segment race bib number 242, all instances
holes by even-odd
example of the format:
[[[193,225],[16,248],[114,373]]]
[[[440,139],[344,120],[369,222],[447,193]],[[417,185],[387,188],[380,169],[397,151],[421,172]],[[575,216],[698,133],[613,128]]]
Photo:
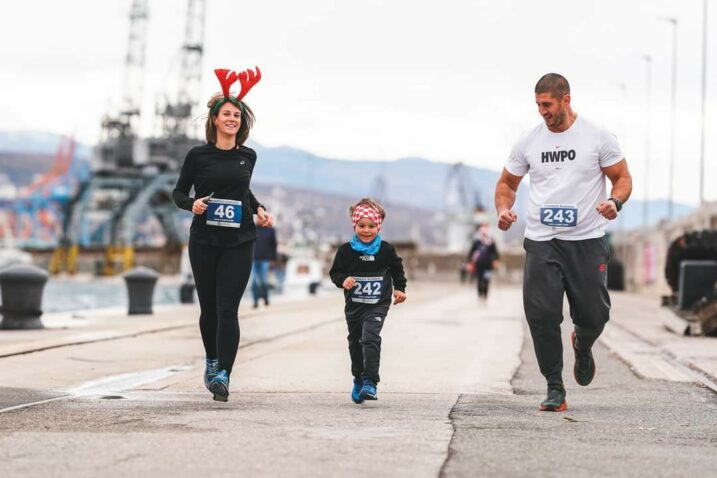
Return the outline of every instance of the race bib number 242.
[[[382,275],[377,277],[354,277],[356,284],[351,295],[351,300],[354,302],[369,304],[377,304],[381,298],[383,286],[383,279]]]

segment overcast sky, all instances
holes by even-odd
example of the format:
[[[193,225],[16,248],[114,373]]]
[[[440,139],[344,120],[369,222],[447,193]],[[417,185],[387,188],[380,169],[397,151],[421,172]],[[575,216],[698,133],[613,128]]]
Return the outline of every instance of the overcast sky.
[[[646,161],[646,62],[640,58],[643,52],[654,56],[650,175],[650,197],[667,197],[670,111],[671,26],[660,17],[678,18],[678,54],[675,200],[693,204],[698,201],[701,88],[702,0],[497,1],[364,0],[360,2],[333,0],[208,0],[202,100],[219,89],[212,68],[242,69],[259,64],[265,77],[246,98],[258,117],[252,138],[265,146],[289,145],[331,158],[385,160],[415,156],[500,170],[515,138],[541,120],[534,105],[533,85],[542,74],[552,71],[564,74],[571,83],[573,107],[580,114],[603,124],[617,134],[635,178],[634,197],[643,198]],[[98,141],[101,116],[119,103],[122,93],[131,0],[32,0],[3,3],[0,18],[0,130],[37,130],[73,135],[88,144]],[[185,0],[151,0],[143,106],[150,113],[160,93],[174,82],[184,27]],[[707,159],[707,199],[717,200],[717,161],[717,35],[709,39]],[[711,1],[709,19],[712,31],[717,31],[717,3]],[[151,115],[144,115],[143,132],[151,132]]]

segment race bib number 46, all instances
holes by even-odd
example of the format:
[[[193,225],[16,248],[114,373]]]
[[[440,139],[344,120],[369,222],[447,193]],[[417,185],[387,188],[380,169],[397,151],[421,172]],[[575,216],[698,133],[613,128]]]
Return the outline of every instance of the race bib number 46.
[[[217,199],[211,198],[206,211],[207,216],[206,223],[208,225],[226,227],[239,228],[241,224],[242,210],[242,202],[233,200]]]
[[[383,286],[383,277],[354,277],[356,284],[352,292],[351,300],[354,302],[369,304],[377,304],[381,298]]]
[[[544,225],[554,227],[574,227],[577,225],[578,211],[576,207],[572,206],[545,206],[540,208],[540,222]]]

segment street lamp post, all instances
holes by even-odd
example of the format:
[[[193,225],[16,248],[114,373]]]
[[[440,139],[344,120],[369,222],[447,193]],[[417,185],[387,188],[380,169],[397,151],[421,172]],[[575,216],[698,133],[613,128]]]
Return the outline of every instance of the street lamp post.
[[[699,191],[700,205],[703,205],[705,201],[704,195],[705,173],[705,147],[706,125],[706,99],[707,77],[707,37],[708,15],[708,4],[707,0],[703,0],[703,10],[702,67],[702,97],[701,120],[701,135],[700,158],[700,172],[699,183],[700,181]]]
[[[670,134],[670,147],[668,183],[668,219],[672,220],[673,216],[674,192],[674,180],[675,148],[676,124],[676,92],[677,70],[677,18],[665,18],[664,20],[670,23],[673,28],[672,62],[671,85],[671,101]]]
[[[643,227],[647,228],[649,217],[649,178],[651,131],[651,107],[652,85],[652,56],[644,53],[643,58],[646,63],[646,122],[645,145],[645,163],[644,186],[643,221]]]

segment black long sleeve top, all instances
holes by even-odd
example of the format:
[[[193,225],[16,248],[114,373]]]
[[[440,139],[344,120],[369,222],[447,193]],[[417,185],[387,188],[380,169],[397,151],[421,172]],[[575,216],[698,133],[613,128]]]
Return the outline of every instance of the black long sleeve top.
[[[343,282],[349,277],[354,277],[358,284],[351,290],[344,290],[346,303],[345,312],[347,316],[354,316],[375,311],[386,313],[391,304],[392,288],[405,292],[407,281],[405,275],[401,257],[397,254],[395,247],[386,241],[382,241],[378,252],[374,255],[369,255],[355,251],[351,247],[350,243],[345,243],[339,247],[329,274],[332,281],[338,288],[343,288]],[[375,285],[379,276],[382,280],[380,286]]]
[[[470,262],[474,262],[476,267],[483,269],[493,269],[493,262],[499,259],[499,255],[494,241],[492,241],[488,244],[484,244],[480,239],[474,241],[468,254],[467,261]]]
[[[255,151],[242,145],[230,150],[219,149],[212,143],[191,148],[185,159],[173,194],[173,200],[178,207],[190,211],[196,198],[206,197],[213,193],[213,199],[242,201],[240,227],[224,227],[206,224],[208,214],[195,215],[190,229],[190,241],[208,245],[229,247],[238,245],[256,238],[256,227],[252,218],[260,204],[250,189],[250,182],[257,157]],[[193,185],[196,197],[188,196]]]

